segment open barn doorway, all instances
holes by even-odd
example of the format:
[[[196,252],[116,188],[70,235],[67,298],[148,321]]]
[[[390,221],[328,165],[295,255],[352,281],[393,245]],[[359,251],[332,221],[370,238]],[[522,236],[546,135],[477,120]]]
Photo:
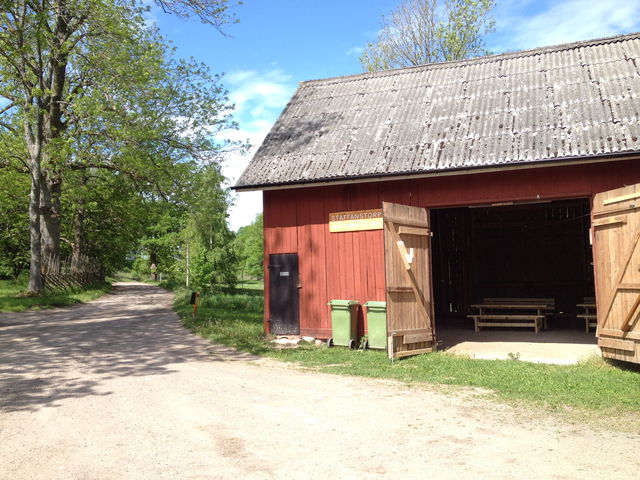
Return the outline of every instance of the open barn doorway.
[[[593,330],[587,335],[584,319],[579,318],[581,304],[585,298],[594,297],[593,261],[590,240],[590,200],[578,199],[520,204],[498,204],[459,208],[431,209],[431,226],[434,233],[432,256],[434,307],[439,339],[445,349],[464,339],[487,341],[494,339],[529,339],[539,343],[552,341],[552,336],[561,343],[577,342],[595,345]],[[466,316],[475,312],[471,305],[481,303],[487,298],[552,298],[555,304],[544,331],[539,334],[528,328],[487,328],[478,333],[474,332],[474,321]]]

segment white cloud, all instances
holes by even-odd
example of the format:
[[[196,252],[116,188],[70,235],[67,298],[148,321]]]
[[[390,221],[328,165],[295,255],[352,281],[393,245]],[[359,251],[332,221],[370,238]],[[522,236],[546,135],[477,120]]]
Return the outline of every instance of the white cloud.
[[[295,84],[290,81],[292,77],[277,69],[273,69],[263,72],[249,70],[237,71],[225,75],[225,84],[229,91],[229,98],[235,104],[234,117],[240,126],[240,130],[233,132],[226,132],[225,138],[240,140],[249,140],[252,146],[247,155],[242,155],[235,153],[228,154],[224,160],[222,170],[230,185],[234,185],[242,173],[292,95],[295,89]],[[236,201],[229,211],[229,223],[232,230],[236,230],[242,226],[251,223],[257,214],[262,211],[262,192],[242,192],[234,195]]]
[[[230,91],[229,98],[236,105],[235,113],[237,117],[244,115],[247,110],[254,110],[249,119],[253,121],[263,115],[267,115],[274,110],[281,111],[291,96],[293,88],[290,82],[291,77],[276,69],[267,72],[245,71],[237,71],[225,76],[225,82]]]
[[[640,0],[562,0],[546,3],[528,0],[513,0],[499,3],[494,13],[496,20],[496,33],[488,38],[488,48],[496,53],[525,49],[634,32],[640,29]],[[533,8],[538,13],[532,14]]]
[[[346,52],[346,56],[359,56],[363,53],[364,49],[364,47],[358,46],[357,46],[349,48]]]

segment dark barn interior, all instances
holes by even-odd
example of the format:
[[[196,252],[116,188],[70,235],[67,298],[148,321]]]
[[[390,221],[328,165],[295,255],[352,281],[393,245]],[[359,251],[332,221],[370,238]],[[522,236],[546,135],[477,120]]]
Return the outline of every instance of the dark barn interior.
[[[553,298],[556,305],[555,312],[550,319],[549,328],[584,328],[584,322],[578,322],[576,304],[581,303],[584,297],[594,297],[594,287],[592,253],[589,237],[590,217],[590,204],[588,198],[512,205],[507,204],[473,207],[438,209],[431,209],[433,286],[436,326],[471,326],[472,321],[465,316],[471,312],[469,305],[481,302],[484,297]]]

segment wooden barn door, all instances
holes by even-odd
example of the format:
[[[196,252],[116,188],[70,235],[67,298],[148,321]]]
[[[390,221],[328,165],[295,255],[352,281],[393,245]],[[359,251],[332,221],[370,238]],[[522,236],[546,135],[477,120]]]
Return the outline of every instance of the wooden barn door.
[[[429,215],[426,209],[383,202],[387,315],[388,353],[390,359],[434,351],[436,346],[432,298],[431,269],[431,233],[429,229]]]
[[[640,184],[597,194],[594,196],[592,214],[594,266],[595,270],[598,325],[597,331],[598,343],[604,357],[640,363]]]

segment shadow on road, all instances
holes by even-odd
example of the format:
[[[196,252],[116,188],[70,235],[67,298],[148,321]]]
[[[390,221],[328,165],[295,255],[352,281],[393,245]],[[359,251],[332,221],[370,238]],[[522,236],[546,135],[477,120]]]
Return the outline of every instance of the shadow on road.
[[[116,284],[113,291],[95,302],[57,310],[8,314],[0,314],[0,411],[34,410],[44,406],[56,406],[61,399],[93,395],[110,395],[101,387],[102,381],[115,377],[160,375],[172,372],[170,365],[193,361],[251,360],[256,357],[226,348],[218,348],[191,334],[180,325],[178,317],[170,308],[171,294],[159,288],[143,284]]]

